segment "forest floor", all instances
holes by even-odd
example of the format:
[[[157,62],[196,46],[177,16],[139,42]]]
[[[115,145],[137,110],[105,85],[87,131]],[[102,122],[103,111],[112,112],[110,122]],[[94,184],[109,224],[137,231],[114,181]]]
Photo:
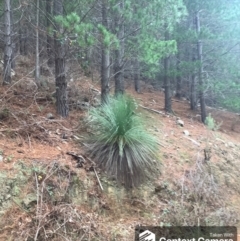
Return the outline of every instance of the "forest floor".
[[[21,75],[17,75],[12,85],[0,87],[0,99],[1,103],[0,118],[0,240],[77,240],[81,237],[85,240],[134,240],[134,229],[137,224],[146,225],[234,225],[240,228],[240,188],[239,183],[240,167],[240,122],[237,115],[227,111],[207,108],[207,110],[220,125],[218,130],[214,131],[210,130],[200,122],[199,112],[192,112],[187,101],[172,100],[172,107],[174,115],[164,113],[164,93],[152,90],[143,85],[141,95],[135,92],[132,85],[128,84],[126,92],[135,98],[139,104],[139,111],[144,112],[148,123],[147,128],[157,136],[160,142],[159,155],[161,163],[161,172],[155,183],[151,183],[129,193],[109,180],[98,169],[95,173],[93,165],[86,155],[84,147],[84,136],[88,131],[84,124],[84,118],[87,114],[87,108],[82,103],[87,100],[90,104],[99,96],[100,87],[98,82],[85,77],[79,77],[70,82],[70,99],[73,106],[68,119],[63,119],[56,115],[54,99],[51,94],[54,90],[54,79],[45,77],[45,85],[39,89],[35,84],[33,78],[22,71]],[[184,128],[177,124],[177,117],[184,121]],[[77,162],[69,152],[77,153]],[[103,187],[103,192],[98,181],[98,176]],[[188,130],[189,135],[183,134],[184,130]],[[79,158],[85,162],[79,165]]]

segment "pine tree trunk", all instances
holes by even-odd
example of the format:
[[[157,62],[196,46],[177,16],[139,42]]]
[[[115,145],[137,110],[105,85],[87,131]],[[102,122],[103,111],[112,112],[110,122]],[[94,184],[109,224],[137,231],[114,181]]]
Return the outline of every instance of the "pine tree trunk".
[[[196,86],[196,79],[195,74],[192,74],[191,77],[191,86],[190,101],[190,106],[191,110],[195,111],[197,108],[197,101]]]
[[[104,44],[102,40],[102,54],[101,73],[101,97],[102,103],[105,103],[107,100],[109,93],[109,86],[110,68],[110,58],[109,47]],[[107,12],[106,0],[102,0],[102,25],[107,29],[108,29]]]
[[[13,34],[15,33],[11,32],[11,46],[12,50],[11,59],[11,69],[15,69],[16,65],[16,61],[14,60],[16,60],[17,46],[16,41],[17,43],[16,38],[17,37],[12,37],[15,35]],[[12,24],[13,20],[13,15],[11,10],[10,17],[10,21]],[[13,30],[13,29],[11,26],[11,30],[12,32]]]
[[[172,111],[171,100],[171,93],[170,84],[169,71],[170,61],[169,56],[168,56],[164,58],[164,80],[165,96],[165,111],[169,113],[173,112]],[[169,40],[169,33],[167,29],[165,32],[165,40]]]
[[[140,69],[139,63],[137,59],[137,57],[134,62],[134,72],[133,70],[134,76],[134,83],[135,91],[138,93],[140,93],[141,89],[140,91],[140,71],[139,67]]]
[[[28,54],[27,41],[28,32],[26,26],[24,26],[25,24],[20,22],[19,31],[19,44],[20,54],[26,56]]]
[[[10,0],[5,0],[5,9],[4,20],[5,28],[4,51],[4,63],[3,80],[3,84],[5,84],[6,85],[11,83],[11,61],[12,51],[11,32],[11,11]]]
[[[55,71],[56,93],[56,101],[57,113],[63,117],[67,117],[69,109],[68,110],[67,95],[67,84],[65,70],[65,48],[61,38],[61,30],[60,26],[56,23],[55,24],[54,44],[55,48]],[[63,0],[54,0],[54,6],[53,13],[54,11],[54,16],[62,15],[63,13]]]
[[[197,108],[197,87],[195,71],[194,69],[194,74],[193,72],[190,76],[191,81],[190,86],[190,106],[191,110],[195,111]],[[194,46],[192,49],[191,56],[189,61],[193,61],[191,62],[194,63],[196,62],[196,49]]]
[[[182,95],[182,80],[180,72],[181,71],[180,66],[180,52],[178,49],[177,60],[177,75],[176,79],[177,83],[176,94],[176,98],[181,99]]]
[[[124,84],[123,67],[121,62],[122,58],[122,49],[119,49],[115,51],[115,57],[116,57],[114,69],[115,75],[114,74],[115,86],[115,95],[122,94],[124,93]]]
[[[109,86],[110,68],[109,70],[110,62],[110,58],[109,49],[105,47],[103,47],[102,52],[102,56],[101,73],[101,97],[102,103],[105,103],[107,100],[109,93]]]
[[[12,48],[11,63],[11,69],[15,69],[16,65],[16,59],[17,47],[16,43],[12,43]]]
[[[52,49],[53,47],[53,40],[49,33],[50,29],[52,25],[51,23],[52,9],[52,0],[46,0],[46,20],[47,36],[46,45],[48,57],[48,65],[51,66],[54,64],[53,53]]]
[[[200,99],[201,113],[201,119],[203,123],[205,123],[206,115],[205,97],[204,94],[203,78],[202,74],[203,76],[202,55],[202,41],[200,40],[198,40],[197,44],[198,60],[200,65],[198,74],[199,80],[199,95]],[[197,12],[196,19],[196,29],[198,34],[200,34],[200,25],[199,12]]]
[[[40,78],[40,72],[39,55],[39,0],[37,0],[36,9],[37,7],[36,12],[36,43],[35,60],[35,81],[38,82]]]
[[[171,93],[170,86],[170,80],[168,74],[170,62],[169,61],[169,57],[166,57],[164,60],[164,81],[165,97],[165,111],[169,113],[173,112],[172,111],[171,100],[171,96],[170,91]]]
[[[119,48],[115,50],[115,60],[114,69],[115,91],[115,95],[122,94],[124,93],[124,75],[123,71],[124,51],[124,23],[123,19],[119,16],[118,16],[115,21],[115,28],[117,28],[119,29],[116,34],[117,37],[119,41]],[[121,13],[124,7],[124,4],[122,0],[119,4],[119,12]]]
[[[24,38],[24,33],[23,35],[24,32],[21,25],[21,23],[20,21],[19,28],[19,47],[20,55],[24,55],[24,40],[23,42]]]

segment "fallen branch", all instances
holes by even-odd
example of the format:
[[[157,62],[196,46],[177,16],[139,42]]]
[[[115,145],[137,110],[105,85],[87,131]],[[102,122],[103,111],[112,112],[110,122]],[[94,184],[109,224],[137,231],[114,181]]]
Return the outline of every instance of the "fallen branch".
[[[91,87],[90,90],[91,90],[98,93],[98,94],[102,93],[100,91],[96,89]]]
[[[85,156],[85,158],[91,162],[93,164],[91,168],[93,168],[95,174],[100,187],[102,191],[104,190],[101,183],[96,171],[94,167],[95,163],[89,158]],[[83,163],[86,162],[83,156],[75,153],[73,152],[67,152],[66,154],[73,156],[74,158],[78,160],[80,159]]]
[[[165,116],[165,112],[164,114],[163,112],[152,109],[146,107],[141,105],[138,105],[144,109],[157,113]]]
[[[66,152],[66,154],[70,155],[75,158],[77,162],[77,166],[78,168],[83,167],[83,164],[86,163],[86,162],[83,156],[73,152]]]
[[[185,138],[191,141],[195,144],[199,146],[200,146],[200,143],[191,138],[190,138],[186,136],[184,136]]]
[[[41,219],[40,215],[42,211],[42,208],[41,210],[39,204],[40,200],[40,197],[39,186],[37,174],[35,171],[36,188],[37,194],[37,204],[36,213],[37,221],[38,223],[36,232],[34,237],[34,241],[37,241],[39,232],[41,228]],[[44,189],[40,190],[43,191],[43,190]]]
[[[96,171],[94,167],[93,168],[94,172],[96,176],[100,187],[103,192],[103,188],[99,178]]]
[[[18,128],[12,129],[6,128],[4,129],[0,129],[0,132],[8,132],[12,131],[13,132],[17,132],[22,129],[24,128]]]

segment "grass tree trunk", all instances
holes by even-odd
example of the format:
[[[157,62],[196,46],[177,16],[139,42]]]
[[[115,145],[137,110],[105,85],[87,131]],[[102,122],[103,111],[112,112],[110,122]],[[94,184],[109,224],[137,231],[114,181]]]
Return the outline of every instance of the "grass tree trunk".
[[[101,97],[102,103],[106,102],[109,94],[109,87],[110,69],[110,53],[109,46],[104,43],[104,41],[102,41],[102,55],[101,74]],[[107,30],[108,28],[107,11],[107,7],[106,0],[102,0],[102,24]]]
[[[11,11],[10,0],[5,0],[5,11],[4,18],[5,30],[4,49],[4,63],[3,80],[3,84],[10,84],[11,82],[11,61],[12,51],[11,32]]]
[[[197,44],[198,59],[200,65],[198,74],[199,80],[199,95],[200,99],[201,113],[201,119],[203,123],[205,123],[206,117],[206,111],[205,100],[204,93],[203,78],[202,74],[203,76],[202,55],[202,42],[199,38]],[[196,30],[199,36],[200,32],[200,25],[199,12],[197,12],[196,17]]]
[[[123,74],[124,68],[123,70],[124,62],[124,23],[123,19],[119,16],[118,16],[115,21],[115,28],[118,28],[117,34],[116,35],[119,41],[119,48],[115,50],[115,63],[114,68],[115,76],[114,74],[115,84],[115,95],[122,94],[124,93],[124,72]],[[124,7],[124,3],[125,2],[121,1],[118,6],[119,8],[119,12],[121,13]]]
[[[68,110],[67,95],[67,84],[65,70],[65,47],[63,41],[62,43],[61,34],[61,27],[56,22],[55,24],[54,44],[55,48],[55,71],[56,93],[56,101],[57,113],[63,117],[67,117],[69,109]],[[62,15],[63,13],[63,0],[54,0],[54,4],[53,9],[54,16]]]

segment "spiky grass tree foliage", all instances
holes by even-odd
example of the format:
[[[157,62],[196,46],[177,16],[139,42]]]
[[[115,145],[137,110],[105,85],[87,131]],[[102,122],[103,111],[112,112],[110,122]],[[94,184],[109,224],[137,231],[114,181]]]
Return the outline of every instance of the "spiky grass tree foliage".
[[[120,95],[114,98],[109,98],[107,102],[100,107],[91,109],[89,115],[89,123],[94,134],[89,138],[91,156],[99,166],[101,168],[106,171],[109,176],[115,177],[118,182],[123,184],[126,188],[137,187],[147,179],[153,177],[156,173],[157,167],[156,156],[158,148],[157,140],[154,136],[147,132],[146,127],[143,122],[143,116],[136,114],[137,106],[135,102],[132,98],[122,95]]]

